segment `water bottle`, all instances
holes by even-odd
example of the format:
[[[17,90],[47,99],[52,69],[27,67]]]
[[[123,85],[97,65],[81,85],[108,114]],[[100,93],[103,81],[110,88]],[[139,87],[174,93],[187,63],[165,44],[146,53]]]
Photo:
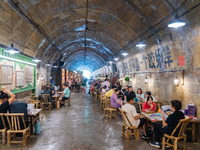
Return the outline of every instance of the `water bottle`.
[[[40,134],[40,122],[38,120],[35,126],[35,132],[36,134]]]

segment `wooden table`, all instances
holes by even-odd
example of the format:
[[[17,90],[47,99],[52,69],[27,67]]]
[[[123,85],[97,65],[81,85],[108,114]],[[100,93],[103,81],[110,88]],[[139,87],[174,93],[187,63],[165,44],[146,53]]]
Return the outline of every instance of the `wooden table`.
[[[188,130],[192,131],[192,141],[195,142],[199,142],[197,140],[197,136],[196,136],[198,133],[197,127],[199,126],[196,126],[200,123],[200,119],[192,119],[189,124],[192,124],[192,127],[187,127],[186,130]]]
[[[39,113],[43,110],[41,109],[32,109],[34,110],[30,110],[28,113],[28,115],[30,122],[30,127],[31,135],[33,135],[33,128],[37,121],[38,119],[39,121]]]
[[[55,99],[55,103],[58,109],[59,107],[60,109],[60,103],[58,99],[60,96],[61,95],[56,94],[51,97],[54,99]]]
[[[197,124],[199,124],[200,123],[200,119],[192,119],[189,124],[192,124],[192,127],[188,127],[187,125],[186,130],[188,130],[192,131],[192,141],[195,142],[197,141],[196,135],[197,133]],[[143,112],[141,116],[149,121],[153,123],[158,122],[162,122],[162,118],[159,119],[159,117],[157,120],[153,120],[151,117],[144,113]],[[165,116],[166,115],[165,117],[166,119],[168,115],[166,113]]]

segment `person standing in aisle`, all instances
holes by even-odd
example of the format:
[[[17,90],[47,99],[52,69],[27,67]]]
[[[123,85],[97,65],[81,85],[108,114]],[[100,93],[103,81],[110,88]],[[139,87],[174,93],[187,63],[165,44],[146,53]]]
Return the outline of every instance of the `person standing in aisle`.
[[[87,79],[85,77],[82,81],[82,86],[81,84],[82,88],[82,95],[85,95],[86,89],[87,85],[86,87]]]

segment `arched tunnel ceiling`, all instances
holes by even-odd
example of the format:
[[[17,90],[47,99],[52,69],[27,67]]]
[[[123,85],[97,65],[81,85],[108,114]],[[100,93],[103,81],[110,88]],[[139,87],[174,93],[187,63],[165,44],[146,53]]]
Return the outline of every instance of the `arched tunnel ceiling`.
[[[156,24],[175,10],[175,0],[170,1],[168,0],[88,0],[88,28],[90,29],[85,31],[86,25],[85,19],[87,14],[86,7],[87,0],[34,0],[4,0],[9,3],[3,2],[0,3],[0,9],[1,15],[0,19],[1,27],[9,26],[11,30],[7,30],[4,36],[4,40],[0,37],[3,44],[9,45],[10,43],[9,39],[12,39],[12,42],[24,53],[34,57],[37,56],[45,62],[49,61],[53,62],[59,59],[65,61],[65,67],[68,69],[81,69],[86,68],[93,71],[103,66],[105,62],[109,61],[116,56],[120,57],[120,53],[144,32],[149,30],[145,36],[147,36],[155,32],[152,26]],[[18,10],[24,14],[31,21],[27,23],[26,18],[19,15],[13,6],[12,9],[10,3],[14,3]],[[188,0],[178,0],[179,5],[186,3]],[[185,5],[182,9],[188,9]],[[85,42],[85,33],[86,35],[86,45]],[[37,31],[40,30],[43,34]],[[86,52],[86,57],[83,56]],[[13,27],[13,33],[11,32]]]

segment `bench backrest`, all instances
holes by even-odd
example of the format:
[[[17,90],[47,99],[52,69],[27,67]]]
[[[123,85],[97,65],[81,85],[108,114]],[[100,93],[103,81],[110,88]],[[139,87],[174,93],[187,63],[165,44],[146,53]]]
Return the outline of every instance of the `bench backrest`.
[[[11,131],[18,131],[23,129],[24,128],[26,128],[26,122],[25,124],[24,114],[22,113],[11,113],[7,114],[4,114],[5,117],[6,115],[8,123]],[[22,123],[20,123],[20,120],[22,120]],[[22,126],[23,124],[23,127]]]

